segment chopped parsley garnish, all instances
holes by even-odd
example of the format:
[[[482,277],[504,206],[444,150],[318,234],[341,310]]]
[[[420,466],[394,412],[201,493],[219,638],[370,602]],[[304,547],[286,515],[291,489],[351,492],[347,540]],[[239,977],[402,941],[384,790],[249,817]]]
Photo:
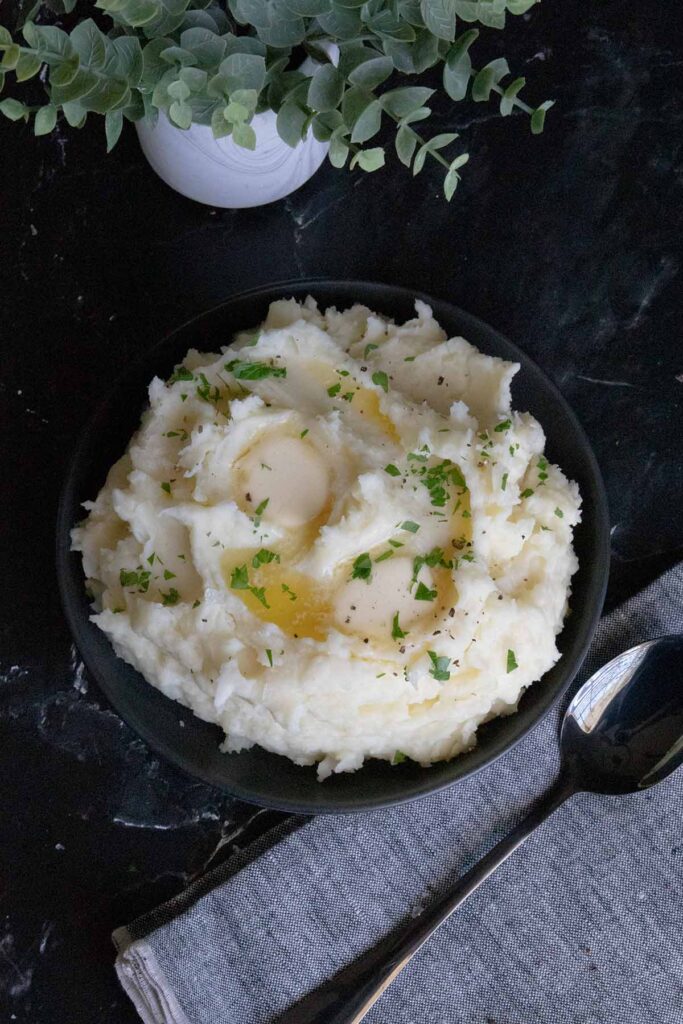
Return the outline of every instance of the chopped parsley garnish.
[[[403,639],[409,634],[401,628],[399,621],[399,612],[397,611],[393,617],[391,635],[393,639]]]
[[[562,510],[558,507],[556,507],[554,511],[555,516],[556,516],[561,519],[564,518],[564,514]]]
[[[471,518],[471,512],[466,509],[462,511],[462,518],[469,519]]]
[[[538,460],[537,466],[539,471],[538,476],[541,483],[545,482],[548,477],[547,468],[548,470],[548,463],[544,456],[540,456]]]
[[[435,680],[444,682],[450,680],[450,674],[449,667],[452,660],[447,657],[438,655],[432,650],[427,652],[431,662],[430,674]]]
[[[309,428],[305,428],[300,434],[300,438],[304,439],[303,438],[309,433]]]
[[[239,360],[233,360],[225,365],[225,369],[233,374],[237,380],[260,380],[268,377],[283,378],[287,377],[287,371],[285,367],[276,367],[269,364],[258,362],[247,362]]]
[[[415,593],[415,600],[432,601],[436,599],[437,595],[437,591],[434,589],[429,589],[424,583],[420,582]]]
[[[248,575],[248,570],[246,564],[235,567],[232,571],[230,585],[232,589],[249,589],[250,585]]]
[[[141,593],[147,593],[149,587],[151,572],[138,567],[138,569],[130,571],[131,570],[121,569],[119,579],[122,587],[131,588],[137,587]]]
[[[391,763],[395,766],[404,762],[408,759],[406,754],[399,750],[395,750]]]
[[[368,358],[369,354],[374,350],[378,349],[378,345],[373,343],[369,343],[366,347],[364,351],[364,358]]]
[[[266,498],[259,504],[255,510],[255,522],[258,526],[261,517],[269,503],[269,498]]]
[[[296,593],[286,584],[282,582],[281,587],[282,592],[287,594],[292,602],[297,599]]]
[[[200,606],[201,603],[199,599],[196,599],[193,604],[191,608],[195,609]]]
[[[349,402],[351,402],[353,399],[355,393],[353,392],[349,392],[342,394],[342,400]]]
[[[360,579],[369,583],[372,572],[372,562],[368,553],[363,553],[356,558],[353,564],[351,579]]]
[[[494,427],[494,431],[500,433],[504,432],[510,429],[512,425],[509,418],[500,422]]]
[[[340,393],[341,389],[341,384],[342,383],[338,382],[328,388],[327,389],[327,393],[329,397],[336,397]]]
[[[167,593],[160,592],[162,597],[162,602],[164,606],[172,606],[177,604],[180,598],[179,592],[175,588],[171,588]]]
[[[270,608],[265,595],[265,590],[263,587],[259,587],[251,586],[249,589],[253,596],[266,608]]]
[[[416,357],[414,356],[404,357],[404,362],[410,362],[414,361]]]
[[[389,380],[385,371],[377,371],[372,374],[372,382],[383,389],[385,393],[388,393],[389,387]]]
[[[401,476],[400,470],[393,464],[388,464],[384,467],[384,471],[389,475],[393,477]]]
[[[235,567],[232,571],[230,585],[232,589],[243,590],[247,590],[268,609],[269,607],[265,595],[265,590],[251,585],[249,581],[248,570],[246,564]]]
[[[414,558],[413,563],[413,575],[411,583],[416,582],[419,572],[425,564],[431,568],[438,566],[448,569],[453,568],[453,562],[445,559],[443,550],[439,547],[435,547],[426,555],[419,555]]]
[[[270,667],[273,667],[273,661],[272,650],[270,649],[265,649],[265,653],[269,663]]]
[[[197,396],[201,399],[211,404],[217,403],[221,397],[220,389],[216,386],[212,387],[208,379],[204,373],[199,373],[199,383],[196,387]]]
[[[261,548],[252,558],[252,566],[257,569],[260,565],[267,564],[274,561],[280,562],[280,555],[270,550]]]
[[[508,648],[507,655],[507,673],[510,673],[518,668],[518,664],[516,658],[514,650]]]
[[[171,486],[170,482],[162,482],[160,485],[162,490],[166,493],[166,494],[171,495]]]
[[[403,522],[399,527],[403,530],[412,533],[416,533],[420,528],[419,524],[418,524],[413,521],[408,520]]]
[[[167,569],[164,569],[163,576],[164,580],[167,581],[171,579],[176,578],[176,574]]]
[[[534,490],[530,488],[527,488],[521,492],[521,498],[524,499],[529,497],[533,495],[534,494]]]
[[[402,542],[391,539],[387,542],[394,548],[399,548],[405,546]]]
[[[395,554],[394,550],[389,549],[375,559],[375,563],[383,562],[391,557]]]
[[[467,491],[467,484],[460,470],[449,458],[435,465],[423,468],[420,472],[420,482],[429,492],[431,504],[437,508],[444,508],[450,497],[448,486],[454,486],[460,488],[461,495]],[[409,455],[408,458],[414,458],[423,461],[419,456]]]
[[[183,365],[179,365],[175,369],[172,375],[169,379],[167,383],[172,384],[178,381],[190,381],[194,380],[194,374]]]
[[[507,472],[503,474],[501,482],[501,488],[504,492],[506,489],[509,475],[508,472]]]
[[[152,552],[147,558],[146,560],[151,567],[154,563],[156,557],[156,552]]]

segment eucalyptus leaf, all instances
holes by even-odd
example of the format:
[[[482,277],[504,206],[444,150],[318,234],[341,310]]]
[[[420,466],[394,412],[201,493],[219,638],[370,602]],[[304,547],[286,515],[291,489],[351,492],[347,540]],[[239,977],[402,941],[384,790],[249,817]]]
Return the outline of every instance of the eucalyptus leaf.
[[[36,136],[40,136],[48,134],[52,132],[56,124],[57,116],[57,109],[53,104],[49,104],[40,108],[35,115],[34,126],[34,132]]]
[[[256,146],[256,135],[252,126],[244,123],[238,123],[233,126],[232,136],[235,143],[243,148],[250,150],[255,150]]]
[[[6,98],[0,102],[0,112],[7,118],[12,121],[24,120],[28,120],[29,112],[25,104],[13,98]]]
[[[369,59],[357,65],[348,75],[348,80],[354,85],[367,89],[374,89],[390,77],[393,71],[393,63],[389,57],[384,56]]]
[[[379,147],[371,149],[358,151],[353,157],[351,163],[351,170],[356,166],[360,166],[363,171],[370,172],[375,171],[383,167],[385,163],[385,154],[383,148]]]
[[[316,70],[310,83],[307,96],[308,105],[314,110],[320,112],[328,112],[337,108],[343,96],[345,84],[342,74],[331,64],[326,64]]]
[[[281,138],[293,149],[302,139],[308,115],[298,104],[291,102],[285,102],[278,112],[276,120],[277,131]]]
[[[393,117],[401,118],[405,117],[424,105],[434,94],[434,90],[424,87],[403,87],[384,93],[381,98],[383,109]]]
[[[120,137],[123,125],[123,112],[119,110],[108,112],[105,116],[105,129],[108,154],[113,149]]]
[[[369,140],[381,129],[382,105],[379,100],[374,100],[367,105],[354,124],[351,139],[352,143],[363,143]]]

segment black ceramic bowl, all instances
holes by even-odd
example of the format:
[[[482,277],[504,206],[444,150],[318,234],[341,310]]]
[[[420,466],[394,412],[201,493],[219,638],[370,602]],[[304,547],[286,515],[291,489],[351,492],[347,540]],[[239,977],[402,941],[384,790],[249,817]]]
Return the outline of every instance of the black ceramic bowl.
[[[607,579],[609,554],[607,505],[600,472],[584,432],[559,391],[524,353],[486,324],[446,303],[406,289],[380,284],[317,280],[277,285],[241,294],[179,328],[155,347],[127,372],[86,428],[77,446],[60,502],[57,526],[57,568],[65,613],[84,662],[120,715],[156,752],[194,776],[247,801],[284,810],[307,813],[361,811],[410,800],[452,784],[486,766],[523,737],[537,723],[568,686],[582,662],[600,615]],[[80,503],[96,496],[111,465],[124,451],[145,405],[147,385],[154,375],[168,376],[190,347],[209,352],[228,342],[233,333],[263,320],[270,302],[284,296],[302,298],[311,293],[323,308],[332,304],[342,309],[358,301],[401,322],[413,316],[416,296],[428,302],[449,336],[461,334],[486,353],[520,362],[521,370],[513,384],[514,408],[530,411],[542,423],[547,435],[547,455],[578,482],[583,499],[583,520],[574,537],[580,568],[573,581],[572,612],[558,641],[562,656],[553,668],[523,696],[517,713],[483,725],[476,748],[450,762],[423,768],[409,762],[393,767],[386,762],[370,761],[357,773],[337,775],[319,784],[313,767],[303,768],[259,748],[228,756],[218,750],[223,735],[217,726],[208,725],[149,685],[135,669],[116,657],[106,636],[90,622],[80,556],[70,551],[69,529],[84,515]]]

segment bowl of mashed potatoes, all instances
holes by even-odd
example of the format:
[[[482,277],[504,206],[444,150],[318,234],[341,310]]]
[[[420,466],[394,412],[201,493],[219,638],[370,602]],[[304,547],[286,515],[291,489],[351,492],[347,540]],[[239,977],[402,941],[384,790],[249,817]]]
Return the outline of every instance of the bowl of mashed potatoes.
[[[599,473],[585,437],[562,397],[531,361],[498,334],[447,304],[389,286],[312,282],[248,293],[191,322],[158,346],[124,378],[83,436],[66,485],[59,516],[58,565],[65,608],[85,662],[124,719],[159,752],[195,775],[252,802],[301,811],[365,809],[416,797],[462,778],[499,755],[534,724],[572,680],[597,622],[607,577],[607,513]]]

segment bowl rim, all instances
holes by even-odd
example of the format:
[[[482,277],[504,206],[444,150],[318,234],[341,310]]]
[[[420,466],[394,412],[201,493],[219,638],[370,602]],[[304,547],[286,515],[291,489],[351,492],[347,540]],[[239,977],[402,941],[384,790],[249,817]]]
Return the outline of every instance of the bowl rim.
[[[101,402],[92,410],[70,453],[68,467],[59,498],[56,521],[56,563],[59,595],[67,623],[86,667],[121,719],[157,754],[193,778],[213,786],[239,800],[259,806],[296,814],[336,813],[341,814],[366,812],[417,800],[451,787],[487,768],[524,739],[541,722],[569,688],[584,661],[601,615],[608,581],[610,554],[608,498],[599,466],[588,437],[573,410],[557,386],[530,356],[494,327],[450,302],[416,289],[378,281],[317,277],[282,281],[238,291],[172,329],[132,361],[114,381]],[[405,300],[418,301],[452,311],[466,336],[468,331],[496,336],[516,360],[535,371],[542,379],[549,396],[559,405],[579,440],[591,481],[592,497],[591,515],[595,553],[582,610],[581,628],[572,645],[571,659],[563,652],[555,665],[568,658],[562,680],[537,695],[533,718],[507,738],[494,744],[490,754],[448,778],[429,781],[429,768],[424,769],[424,783],[410,785],[410,792],[384,797],[357,797],[326,801],[324,784],[319,783],[322,799],[314,805],[299,799],[267,798],[238,783],[218,780],[200,766],[191,768],[163,738],[134,724],[119,710],[115,686],[89,646],[87,631],[98,628],[75,605],[69,591],[69,578],[73,572],[73,553],[70,548],[70,531],[73,527],[74,490],[85,469],[83,457],[91,454],[93,430],[119,390],[138,372],[149,365],[174,339],[227,307],[248,300],[268,302],[291,295],[300,301],[317,289],[344,292],[353,289],[373,290]],[[436,764],[458,765],[462,755]],[[194,714],[178,703],[179,710]],[[353,774],[361,778],[362,769]]]

